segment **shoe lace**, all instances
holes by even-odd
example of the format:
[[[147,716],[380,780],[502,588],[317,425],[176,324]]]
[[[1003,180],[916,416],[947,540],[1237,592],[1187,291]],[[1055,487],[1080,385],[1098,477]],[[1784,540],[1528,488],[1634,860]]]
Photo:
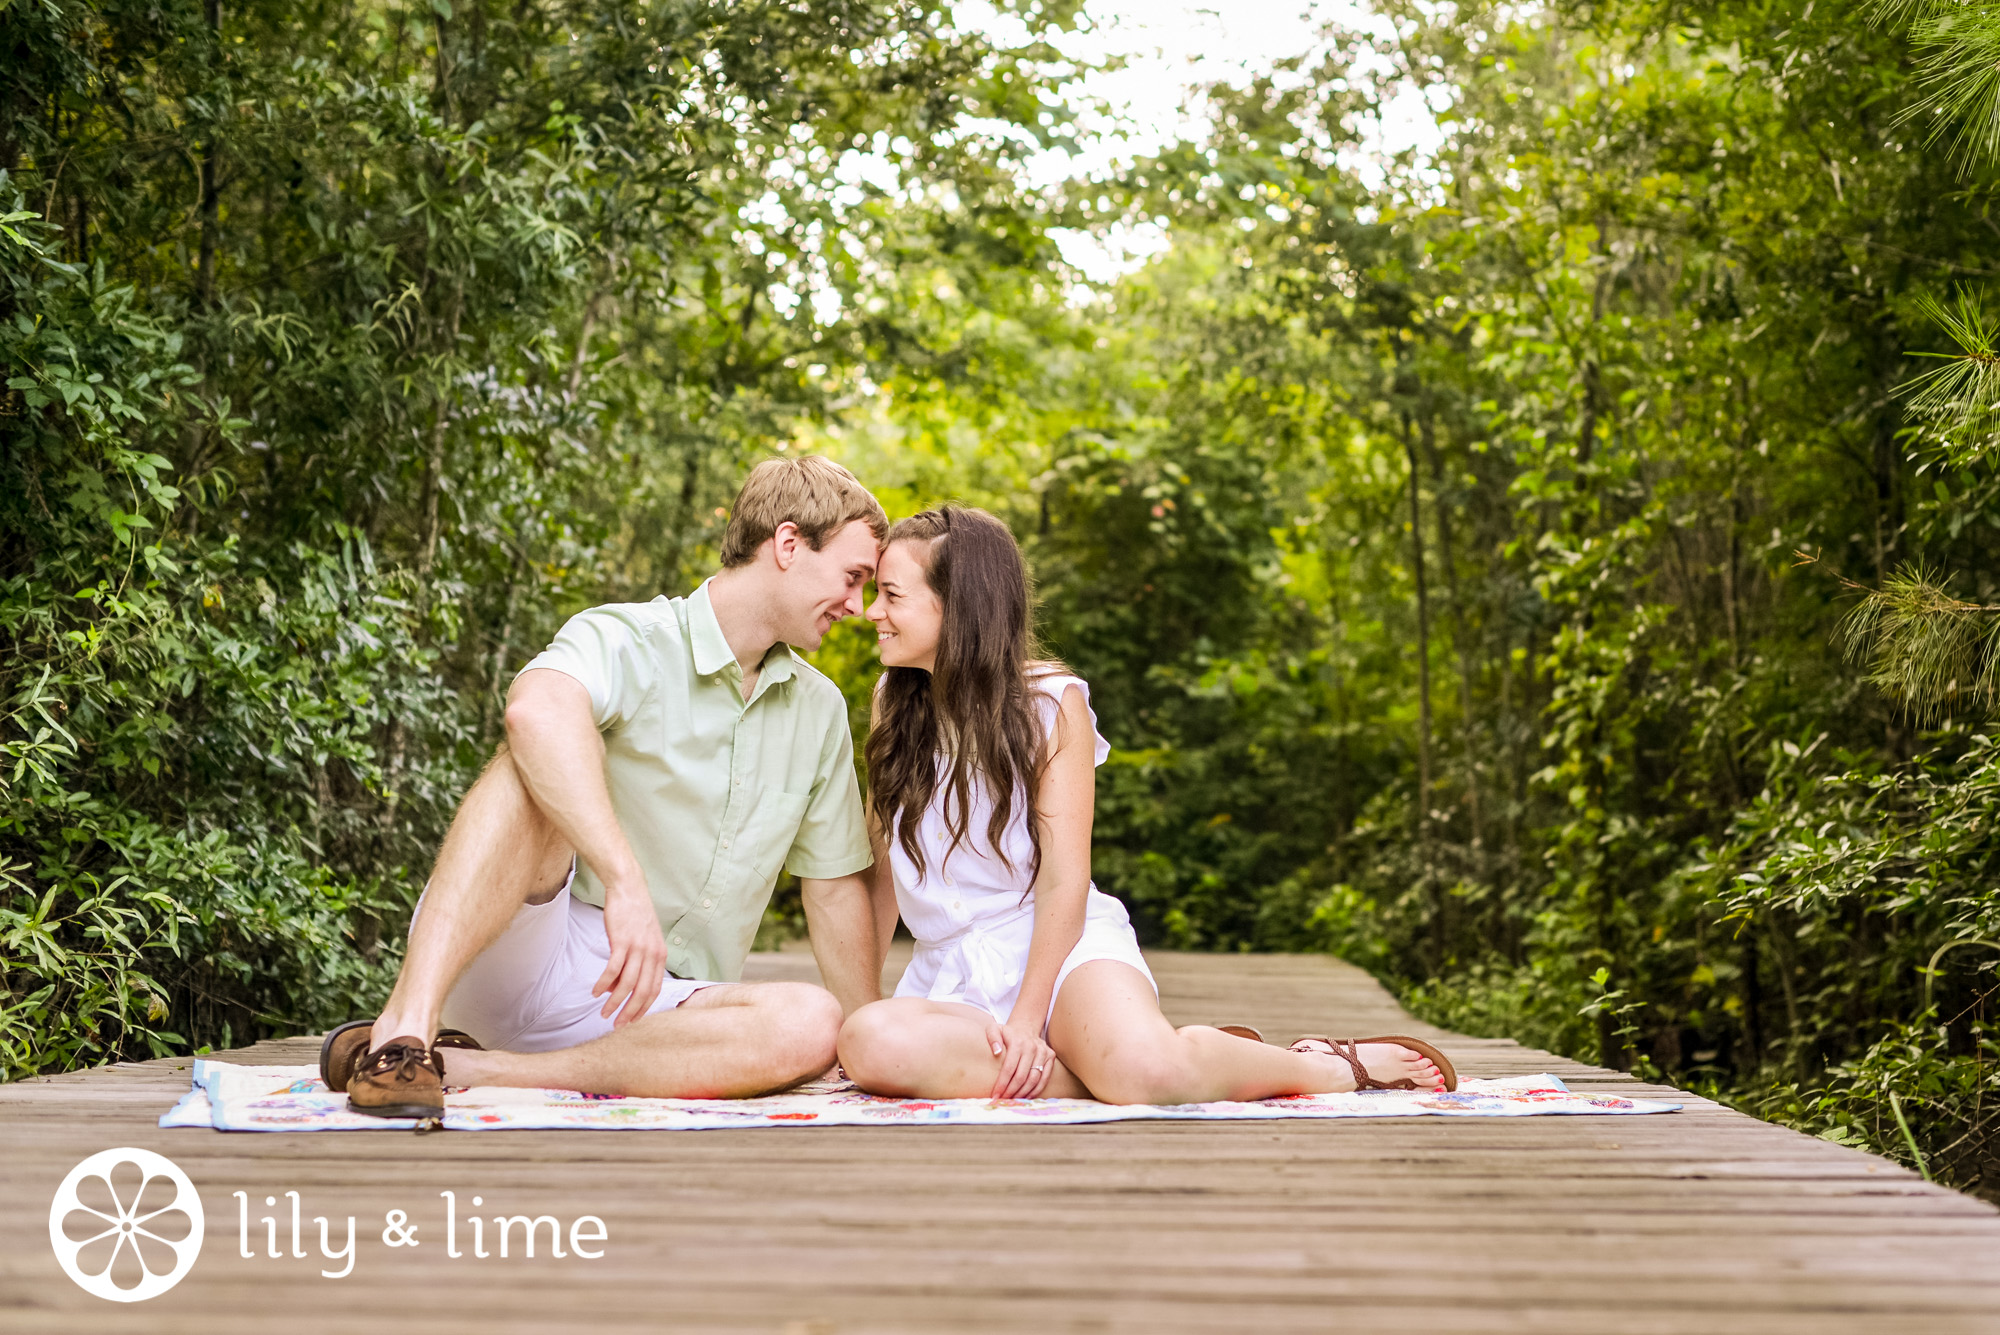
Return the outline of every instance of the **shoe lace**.
[[[442,1079],[444,1068],[442,1056],[434,1049],[427,1049],[416,1045],[393,1042],[369,1054],[364,1070],[369,1076],[407,1083],[416,1080],[420,1069],[427,1070]]]

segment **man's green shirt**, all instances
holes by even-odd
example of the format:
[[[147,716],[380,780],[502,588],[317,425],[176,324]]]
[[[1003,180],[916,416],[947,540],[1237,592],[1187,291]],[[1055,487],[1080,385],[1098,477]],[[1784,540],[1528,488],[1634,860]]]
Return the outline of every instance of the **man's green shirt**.
[[[872,861],[854,768],[845,700],[836,685],[781,644],[768,651],[748,703],[741,696],[742,673],[710,606],[711,581],[688,597],[595,607],[568,620],[549,648],[524,667],[558,670],[585,685],[606,747],[605,769],[613,808],[648,883],[669,946],[668,969],[681,978],[737,981],[781,868],[801,877],[832,878],[864,870]],[[572,890],[578,899],[602,906],[605,888],[592,868],[582,865]]]

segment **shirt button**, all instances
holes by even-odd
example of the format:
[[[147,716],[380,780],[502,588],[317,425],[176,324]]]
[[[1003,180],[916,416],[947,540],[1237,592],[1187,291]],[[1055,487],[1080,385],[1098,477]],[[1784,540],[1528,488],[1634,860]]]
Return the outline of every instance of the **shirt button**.
[[[720,848],[725,851],[730,847],[729,842],[725,841],[721,843]]]
[[[677,935],[672,938],[672,945],[679,946],[684,944],[684,939],[680,936]]]
[[[701,905],[705,908],[711,908],[713,904],[712,899],[704,899]]]
[[[956,911],[963,911],[963,905],[961,901],[955,899],[952,903],[952,908]]]

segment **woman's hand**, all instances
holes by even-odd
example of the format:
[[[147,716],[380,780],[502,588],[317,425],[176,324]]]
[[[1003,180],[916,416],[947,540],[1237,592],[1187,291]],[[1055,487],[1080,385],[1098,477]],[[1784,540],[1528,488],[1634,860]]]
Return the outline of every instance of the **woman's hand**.
[[[1056,1060],[1052,1050],[1041,1036],[1041,1024],[1010,1020],[1006,1025],[994,1024],[988,1026],[987,1038],[994,1054],[1001,1059],[1001,1066],[991,1097],[998,1099],[1028,1099],[1040,1097],[1051,1078]]]

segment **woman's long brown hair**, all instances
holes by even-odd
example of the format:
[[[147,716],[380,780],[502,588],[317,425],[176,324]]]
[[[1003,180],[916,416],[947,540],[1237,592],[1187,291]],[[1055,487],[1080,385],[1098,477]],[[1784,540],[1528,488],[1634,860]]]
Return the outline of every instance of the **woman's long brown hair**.
[[[939,786],[940,755],[945,758],[943,816],[951,837],[945,858],[966,839],[975,781],[985,783],[992,803],[986,834],[989,847],[1013,870],[1000,841],[1015,813],[1024,807],[1033,852],[1029,886],[1040,871],[1041,845],[1035,790],[1048,748],[1029,680],[1061,666],[1033,661],[1029,579],[1019,547],[1003,522],[984,510],[944,505],[896,523],[885,544],[924,544],[921,564],[943,610],[934,671],[899,666],[886,668],[875,699],[873,722],[865,750],[872,812],[884,833],[892,832],[922,876],[927,865],[918,825]]]

